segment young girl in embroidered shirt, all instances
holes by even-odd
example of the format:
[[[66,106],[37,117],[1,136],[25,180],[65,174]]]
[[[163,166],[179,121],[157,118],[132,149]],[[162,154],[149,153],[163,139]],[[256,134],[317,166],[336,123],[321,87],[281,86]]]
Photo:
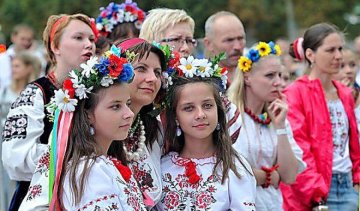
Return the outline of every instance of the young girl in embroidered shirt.
[[[168,153],[162,158],[161,167],[162,171],[163,193],[161,203],[157,206],[161,210],[255,210],[255,201],[256,183],[251,168],[245,159],[236,153],[232,147],[226,124],[226,116],[219,93],[220,89],[218,84],[211,79],[194,76],[193,78],[179,77],[174,76],[169,91],[169,107],[167,111],[167,127],[165,135],[168,145]]]
[[[65,81],[64,92],[57,91],[54,98],[48,108],[52,110],[54,105],[63,112],[59,115],[55,115],[55,125],[53,131],[56,137],[56,173],[53,196],[49,209],[58,208],[68,210],[93,210],[97,209],[128,210],[146,210],[140,189],[129,168],[125,165],[127,161],[122,148],[118,152],[120,159],[113,158],[108,156],[108,150],[113,140],[122,140],[126,138],[134,116],[133,112],[129,109],[130,101],[130,89],[127,83],[133,79],[133,69],[127,58],[120,58],[120,50],[113,46],[110,51],[106,52],[104,57],[98,61],[91,59],[84,65],[82,72],[70,71],[70,79]],[[66,143],[66,134],[70,134],[67,143],[67,148],[62,148],[62,144]],[[71,129],[67,130],[71,120],[71,111],[73,111]]]
[[[286,119],[287,108],[285,96],[278,91],[281,89],[281,73],[280,50],[278,46],[271,42],[269,43],[261,42],[255,47],[251,48],[248,54],[240,58],[236,76],[228,91],[229,99],[239,108],[241,115],[237,120],[241,127],[239,137],[232,146],[247,159],[248,159],[254,171],[257,182],[257,186],[256,209],[273,211],[282,210],[282,196],[278,187],[280,181],[286,183],[293,183],[298,172],[304,170],[304,164],[302,161],[302,151],[296,144],[292,136],[291,130]]]

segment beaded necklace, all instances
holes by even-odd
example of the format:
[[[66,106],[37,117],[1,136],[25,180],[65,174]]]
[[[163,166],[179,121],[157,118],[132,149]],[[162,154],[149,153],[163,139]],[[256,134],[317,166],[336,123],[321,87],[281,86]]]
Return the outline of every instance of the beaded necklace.
[[[126,155],[128,161],[138,161],[146,151],[145,152],[146,148],[145,140],[146,142],[145,132],[145,128],[143,124],[143,122],[140,118],[140,115],[138,115],[133,127],[129,130],[130,133],[128,138],[126,140],[123,145],[123,149]],[[137,148],[134,152],[134,150],[137,144]]]
[[[256,122],[264,125],[269,125],[271,121],[271,120],[269,116],[266,112],[257,116],[257,115],[252,112],[249,108],[246,108],[244,109],[247,114]]]

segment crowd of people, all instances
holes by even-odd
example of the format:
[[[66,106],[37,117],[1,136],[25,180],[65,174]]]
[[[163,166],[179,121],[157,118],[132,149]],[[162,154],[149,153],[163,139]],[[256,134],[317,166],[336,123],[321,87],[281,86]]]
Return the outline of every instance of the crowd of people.
[[[31,27],[22,24],[15,26],[11,37],[12,45],[0,55],[0,131],[2,135],[0,171],[0,210],[216,210],[307,211],[311,210],[354,211],[359,209],[360,158],[360,101],[359,94],[360,38],[356,39],[352,48],[338,27],[329,23],[318,23],[307,28],[302,36],[291,42],[283,38],[272,41],[260,41],[248,47],[246,41],[246,28],[237,15],[227,11],[220,11],[208,17],[204,26],[205,34],[203,41],[205,59],[194,54],[199,41],[194,36],[196,22],[182,9],[157,8],[145,12],[130,0],[123,3],[112,3],[100,8],[98,17],[92,18],[83,14],[69,14],[51,15],[43,32],[44,51],[34,40],[34,32]]]

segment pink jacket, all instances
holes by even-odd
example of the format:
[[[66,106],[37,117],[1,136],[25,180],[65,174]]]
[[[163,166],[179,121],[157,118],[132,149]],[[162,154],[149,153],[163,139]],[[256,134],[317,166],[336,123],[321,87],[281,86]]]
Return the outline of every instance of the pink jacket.
[[[284,91],[287,97],[289,108],[288,115],[288,119],[293,130],[294,138],[303,151],[303,160],[307,163],[307,167],[302,173],[298,175],[295,183],[290,186],[282,185],[281,188],[284,199],[284,210],[311,210],[311,203],[322,198],[326,199],[328,195],[330,187],[332,174],[333,148],[332,129],[329,113],[324,94],[320,80],[309,80],[307,76],[303,76],[292,84]],[[360,182],[360,149],[357,126],[354,111],[354,101],[350,89],[335,81],[333,81],[338,93],[339,97],[342,102],[348,117],[350,130],[349,135],[350,156],[353,165],[352,174],[354,183]]]

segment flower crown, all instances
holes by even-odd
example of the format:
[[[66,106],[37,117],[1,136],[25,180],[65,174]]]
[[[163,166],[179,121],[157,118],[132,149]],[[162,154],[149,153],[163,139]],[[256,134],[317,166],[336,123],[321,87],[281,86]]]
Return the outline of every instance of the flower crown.
[[[279,56],[281,55],[281,51],[280,46],[271,41],[269,43],[261,42],[258,43],[255,47],[250,49],[246,56],[241,56],[239,60],[238,61],[238,67],[241,71],[245,72],[249,72],[252,68],[252,64],[256,62],[262,57],[272,54]]]
[[[55,110],[59,109],[65,112],[73,112],[77,105],[78,101],[87,98],[91,91],[99,87],[107,87],[114,83],[114,81],[126,82],[127,83],[131,82],[134,76],[134,72],[133,67],[130,62],[135,58],[135,54],[127,51],[125,53],[127,58],[121,57],[121,49],[112,45],[111,49],[103,54],[99,61],[97,57],[91,57],[87,62],[80,65],[82,70],[73,69],[69,74],[69,79],[66,79],[63,83],[63,88],[55,91],[55,95],[51,98],[50,103],[46,105],[47,110],[50,114],[50,117],[54,117]]]
[[[180,58],[179,54],[174,53],[168,63],[172,64],[168,66],[167,71],[163,73],[165,81],[164,86],[168,89],[172,84],[173,86],[172,79],[175,77],[184,77],[191,78],[196,77],[209,78],[213,78],[220,79],[221,83],[221,88],[226,89],[227,79],[227,69],[224,67],[220,67],[218,64],[219,61],[225,58],[225,54],[223,53],[209,60],[207,59],[197,59],[192,56],[185,58]]]
[[[140,29],[143,22],[146,16],[144,11],[138,7],[136,3],[131,0],[126,0],[125,3],[119,4],[112,2],[105,8],[103,7],[100,8],[100,14],[96,20],[96,26],[100,33],[106,37],[110,33],[111,33],[114,27],[119,24],[126,22],[134,22],[136,27]]]
[[[225,58],[225,53],[221,53],[221,54],[209,60],[207,59],[195,59],[192,55],[187,58],[180,58],[180,54],[178,52],[174,51],[167,45],[162,45],[153,42],[153,46],[154,45],[158,47],[164,52],[166,59],[167,65],[167,69],[162,73],[163,77],[163,88],[167,90],[165,98],[160,104],[155,106],[156,108],[152,111],[150,113],[151,116],[157,116],[165,108],[169,105],[169,96],[172,91],[170,90],[173,84],[173,80],[179,77],[194,78],[192,77],[211,78],[215,78],[221,81],[220,87],[224,90],[226,89],[227,79],[227,69],[218,65],[219,61]]]

